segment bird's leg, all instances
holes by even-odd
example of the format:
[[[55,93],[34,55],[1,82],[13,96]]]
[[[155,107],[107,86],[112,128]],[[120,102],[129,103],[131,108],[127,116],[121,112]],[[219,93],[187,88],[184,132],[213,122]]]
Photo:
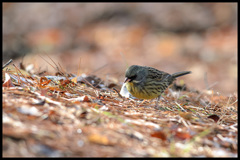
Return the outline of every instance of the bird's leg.
[[[163,107],[159,106],[158,105],[159,102],[161,98],[161,95],[157,97],[157,102],[156,100],[155,108],[161,110],[165,111],[165,109]]]
[[[157,102],[156,100],[155,108],[158,108],[158,103],[161,97],[161,95],[157,97]]]

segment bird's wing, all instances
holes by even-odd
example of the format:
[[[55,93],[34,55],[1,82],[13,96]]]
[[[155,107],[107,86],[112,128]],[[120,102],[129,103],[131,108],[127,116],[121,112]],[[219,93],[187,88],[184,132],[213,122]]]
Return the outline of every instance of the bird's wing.
[[[149,78],[155,79],[157,81],[163,81],[167,80],[167,82],[170,77],[171,79],[171,75],[165,72],[157,70],[157,69],[149,67],[148,70],[148,74]]]

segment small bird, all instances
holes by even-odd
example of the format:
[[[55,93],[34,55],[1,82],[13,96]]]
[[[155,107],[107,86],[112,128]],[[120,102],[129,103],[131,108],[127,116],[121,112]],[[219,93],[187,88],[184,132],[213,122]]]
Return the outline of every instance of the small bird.
[[[171,85],[176,78],[187,74],[191,73],[191,71],[184,71],[171,74],[161,71],[151,67],[135,65],[131,65],[126,71],[125,76],[126,77],[124,82],[128,91],[135,97],[141,99],[153,99],[158,97],[158,99],[156,103],[156,107],[162,93],[167,89],[169,85]]]

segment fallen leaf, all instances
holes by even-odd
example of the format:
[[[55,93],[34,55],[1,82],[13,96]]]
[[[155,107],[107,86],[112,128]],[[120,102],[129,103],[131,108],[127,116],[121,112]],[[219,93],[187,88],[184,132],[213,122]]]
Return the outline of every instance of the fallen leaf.
[[[183,118],[187,120],[191,120],[192,118],[192,113],[188,112],[182,112],[178,114]]]
[[[155,132],[154,132],[150,135],[153,137],[159,138],[164,141],[168,140],[167,139],[167,138],[166,134],[162,131],[157,131]]]
[[[175,131],[175,137],[180,138],[178,139],[184,140],[192,138],[192,137],[189,133],[185,132],[181,132],[177,131],[176,133]]]
[[[217,124],[217,121],[221,118],[219,116],[214,114],[215,115],[211,115],[206,118],[208,118],[213,119]]]
[[[98,134],[92,134],[88,136],[88,140],[93,143],[104,145],[111,145],[111,144],[107,136],[102,135]]]

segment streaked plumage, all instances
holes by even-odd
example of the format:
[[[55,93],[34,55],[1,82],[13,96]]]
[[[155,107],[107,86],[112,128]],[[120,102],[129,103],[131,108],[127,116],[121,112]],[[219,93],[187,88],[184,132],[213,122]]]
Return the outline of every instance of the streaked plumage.
[[[174,80],[178,77],[191,73],[191,71],[184,71],[175,73],[171,75],[171,74],[161,71],[158,70],[154,68],[145,66],[131,65],[126,71],[125,75],[126,79],[125,80],[127,90],[135,97],[141,99],[151,99],[159,97],[168,87],[168,86],[172,84]]]

